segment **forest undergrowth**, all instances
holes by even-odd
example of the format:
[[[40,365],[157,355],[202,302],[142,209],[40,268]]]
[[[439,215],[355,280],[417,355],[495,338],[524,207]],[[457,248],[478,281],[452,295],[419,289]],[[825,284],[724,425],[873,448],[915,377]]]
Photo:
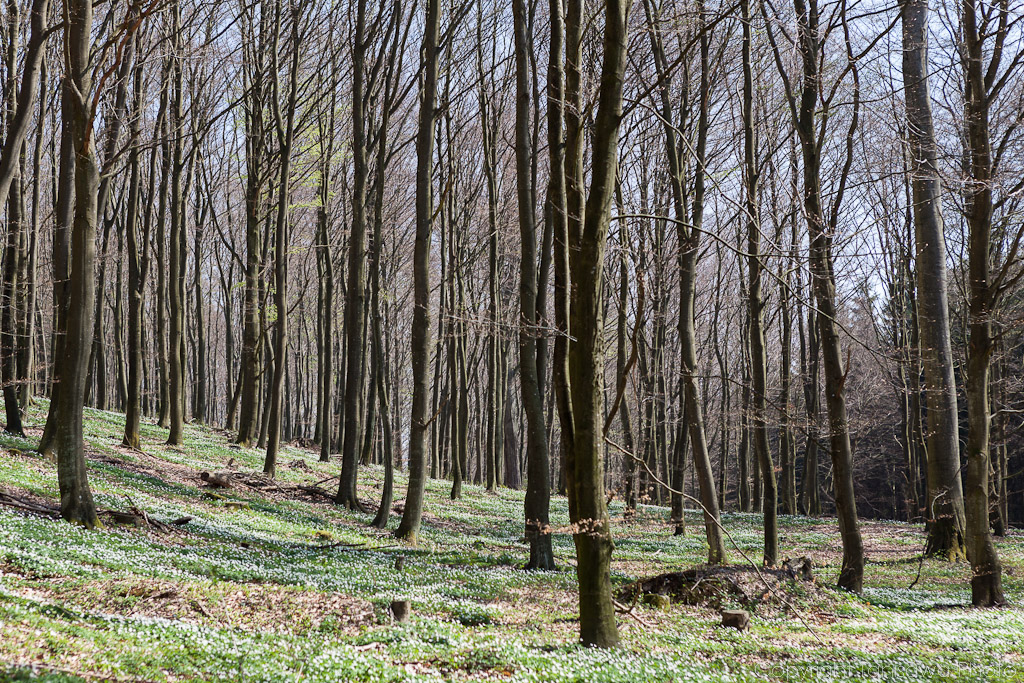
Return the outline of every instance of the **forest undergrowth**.
[[[814,581],[768,578],[769,589],[741,554],[760,559],[760,515],[724,513],[738,590],[659,608],[639,601],[621,605],[622,648],[608,650],[581,648],[578,639],[575,563],[564,496],[551,501],[557,572],[523,572],[530,550],[523,536],[522,491],[465,485],[461,500],[449,500],[450,482],[429,481],[422,534],[417,549],[393,539],[397,511],[384,532],[368,527],[380,496],[383,468],[362,468],[358,493],[365,512],[351,512],[333,504],[340,464],[318,462],[317,451],[286,445],[275,480],[261,475],[263,452],[234,446],[225,432],[188,424],[182,447],[163,446],[167,431],[144,424],[141,452],[120,447],[123,415],[86,409],[90,479],[105,528],[88,532],[51,517],[58,496],[55,466],[33,451],[45,416],[45,401],[26,412],[27,439],[0,437],[0,680],[237,681],[426,681],[439,680],[581,681],[1018,681],[1024,679],[1024,533],[1014,530],[998,541],[1009,608],[970,609],[969,565],[922,559],[923,527],[896,522],[864,521],[863,530],[868,557],[862,597],[833,590],[842,550],[834,518],[780,517],[780,550],[783,558],[812,558]],[[674,537],[668,509],[651,505],[627,516],[620,499],[610,504],[615,542],[612,583],[620,597],[638,579],[697,568],[707,555],[698,511],[687,510],[688,535]],[[749,631],[721,628],[719,608],[743,607],[753,614]],[[408,623],[395,623],[388,605],[410,599],[413,613]],[[202,472],[228,473],[230,488],[211,488],[199,477]],[[396,475],[396,510],[400,510],[405,478]]]

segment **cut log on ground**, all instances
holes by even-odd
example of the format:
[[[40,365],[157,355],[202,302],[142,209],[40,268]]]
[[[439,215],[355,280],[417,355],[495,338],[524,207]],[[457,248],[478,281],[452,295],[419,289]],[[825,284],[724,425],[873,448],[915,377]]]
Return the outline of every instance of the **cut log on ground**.
[[[203,472],[199,474],[200,479],[212,487],[219,488],[231,488],[233,473],[229,472]]]

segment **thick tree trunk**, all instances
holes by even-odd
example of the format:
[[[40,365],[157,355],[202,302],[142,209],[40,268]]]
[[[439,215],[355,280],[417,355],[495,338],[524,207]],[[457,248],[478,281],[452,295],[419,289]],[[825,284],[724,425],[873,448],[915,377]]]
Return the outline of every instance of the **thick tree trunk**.
[[[612,196],[617,172],[618,136],[622,113],[622,91],[627,52],[628,0],[609,0],[605,3],[604,52],[597,111],[594,119],[591,182],[583,218],[569,217],[569,265],[572,288],[569,317],[572,340],[569,349],[569,365],[573,444],[566,467],[569,510],[577,556],[577,576],[579,585],[581,642],[585,645],[612,647],[620,642],[611,595],[610,562],[613,548],[604,490],[603,339],[603,270]],[[572,43],[581,36],[579,2],[570,2],[567,56],[579,57],[578,46]],[[567,138],[579,154],[582,141],[577,130]],[[573,185],[582,187],[582,175],[575,175]],[[578,93],[578,82],[568,89]],[[578,62],[573,62],[571,72],[579,68]]]
[[[65,30],[65,59],[68,84],[65,88],[64,104],[70,108],[70,127],[75,153],[75,204],[72,236],[70,285],[67,330],[61,373],[61,387],[55,434],[61,514],[69,522],[91,528],[99,524],[87,476],[83,438],[83,408],[88,360],[92,341],[95,288],[94,269],[99,173],[93,142],[92,123],[94,114],[91,104],[92,89],[90,56],[92,19],[92,3],[87,0],[66,0],[64,13],[68,20]]]
[[[950,332],[945,240],[941,210],[941,181],[937,167],[937,148],[930,104],[927,42],[928,0],[904,0],[902,4],[903,40],[903,73],[913,194],[916,258],[918,325],[924,372],[927,423],[928,535],[926,554],[955,559],[964,554],[965,515],[960,470],[957,403]]]
[[[57,182],[57,197],[54,209],[54,230],[52,238],[53,299],[54,303],[52,352],[54,367],[51,381],[49,410],[39,446],[40,453],[48,456],[54,453],[64,352],[69,301],[70,257],[70,245],[75,199],[75,166],[76,154],[73,138],[71,115],[70,91],[65,80],[61,87],[62,100],[61,115],[61,135],[59,167]]]

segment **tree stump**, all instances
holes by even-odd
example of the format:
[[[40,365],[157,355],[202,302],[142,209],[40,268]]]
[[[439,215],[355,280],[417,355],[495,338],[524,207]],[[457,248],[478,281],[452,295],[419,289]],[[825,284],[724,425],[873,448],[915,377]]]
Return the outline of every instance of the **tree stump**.
[[[395,623],[407,623],[409,620],[411,612],[411,601],[407,600],[396,600],[391,602],[390,609],[394,619]]]
[[[404,570],[405,557],[401,555],[396,557],[394,566],[395,570],[400,572]]]
[[[749,627],[750,617],[750,613],[744,610],[721,610],[722,621],[721,626],[735,628],[740,631],[746,631]]]

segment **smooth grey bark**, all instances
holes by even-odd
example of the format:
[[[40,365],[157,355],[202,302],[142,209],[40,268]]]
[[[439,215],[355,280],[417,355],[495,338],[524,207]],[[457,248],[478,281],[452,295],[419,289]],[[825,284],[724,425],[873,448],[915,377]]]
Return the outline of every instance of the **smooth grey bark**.
[[[66,0],[65,55],[66,80],[64,104],[70,108],[70,127],[75,155],[75,203],[71,242],[71,266],[68,317],[61,372],[61,385],[55,435],[61,516],[67,521],[90,528],[100,525],[88,481],[83,439],[83,409],[88,362],[92,339],[95,292],[94,266],[99,170],[94,149],[91,69],[90,56],[93,8],[90,0]]]
[[[937,166],[937,148],[930,101],[928,56],[928,0],[902,0],[903,74],[915,233],[919,347],[923,362],[927,428],[928,534],[926,554],[943,556],[951,560],[963,556],[966,523],[960,469],[957,402],[950,329],[945,239],[941,205],[942,185]]]

